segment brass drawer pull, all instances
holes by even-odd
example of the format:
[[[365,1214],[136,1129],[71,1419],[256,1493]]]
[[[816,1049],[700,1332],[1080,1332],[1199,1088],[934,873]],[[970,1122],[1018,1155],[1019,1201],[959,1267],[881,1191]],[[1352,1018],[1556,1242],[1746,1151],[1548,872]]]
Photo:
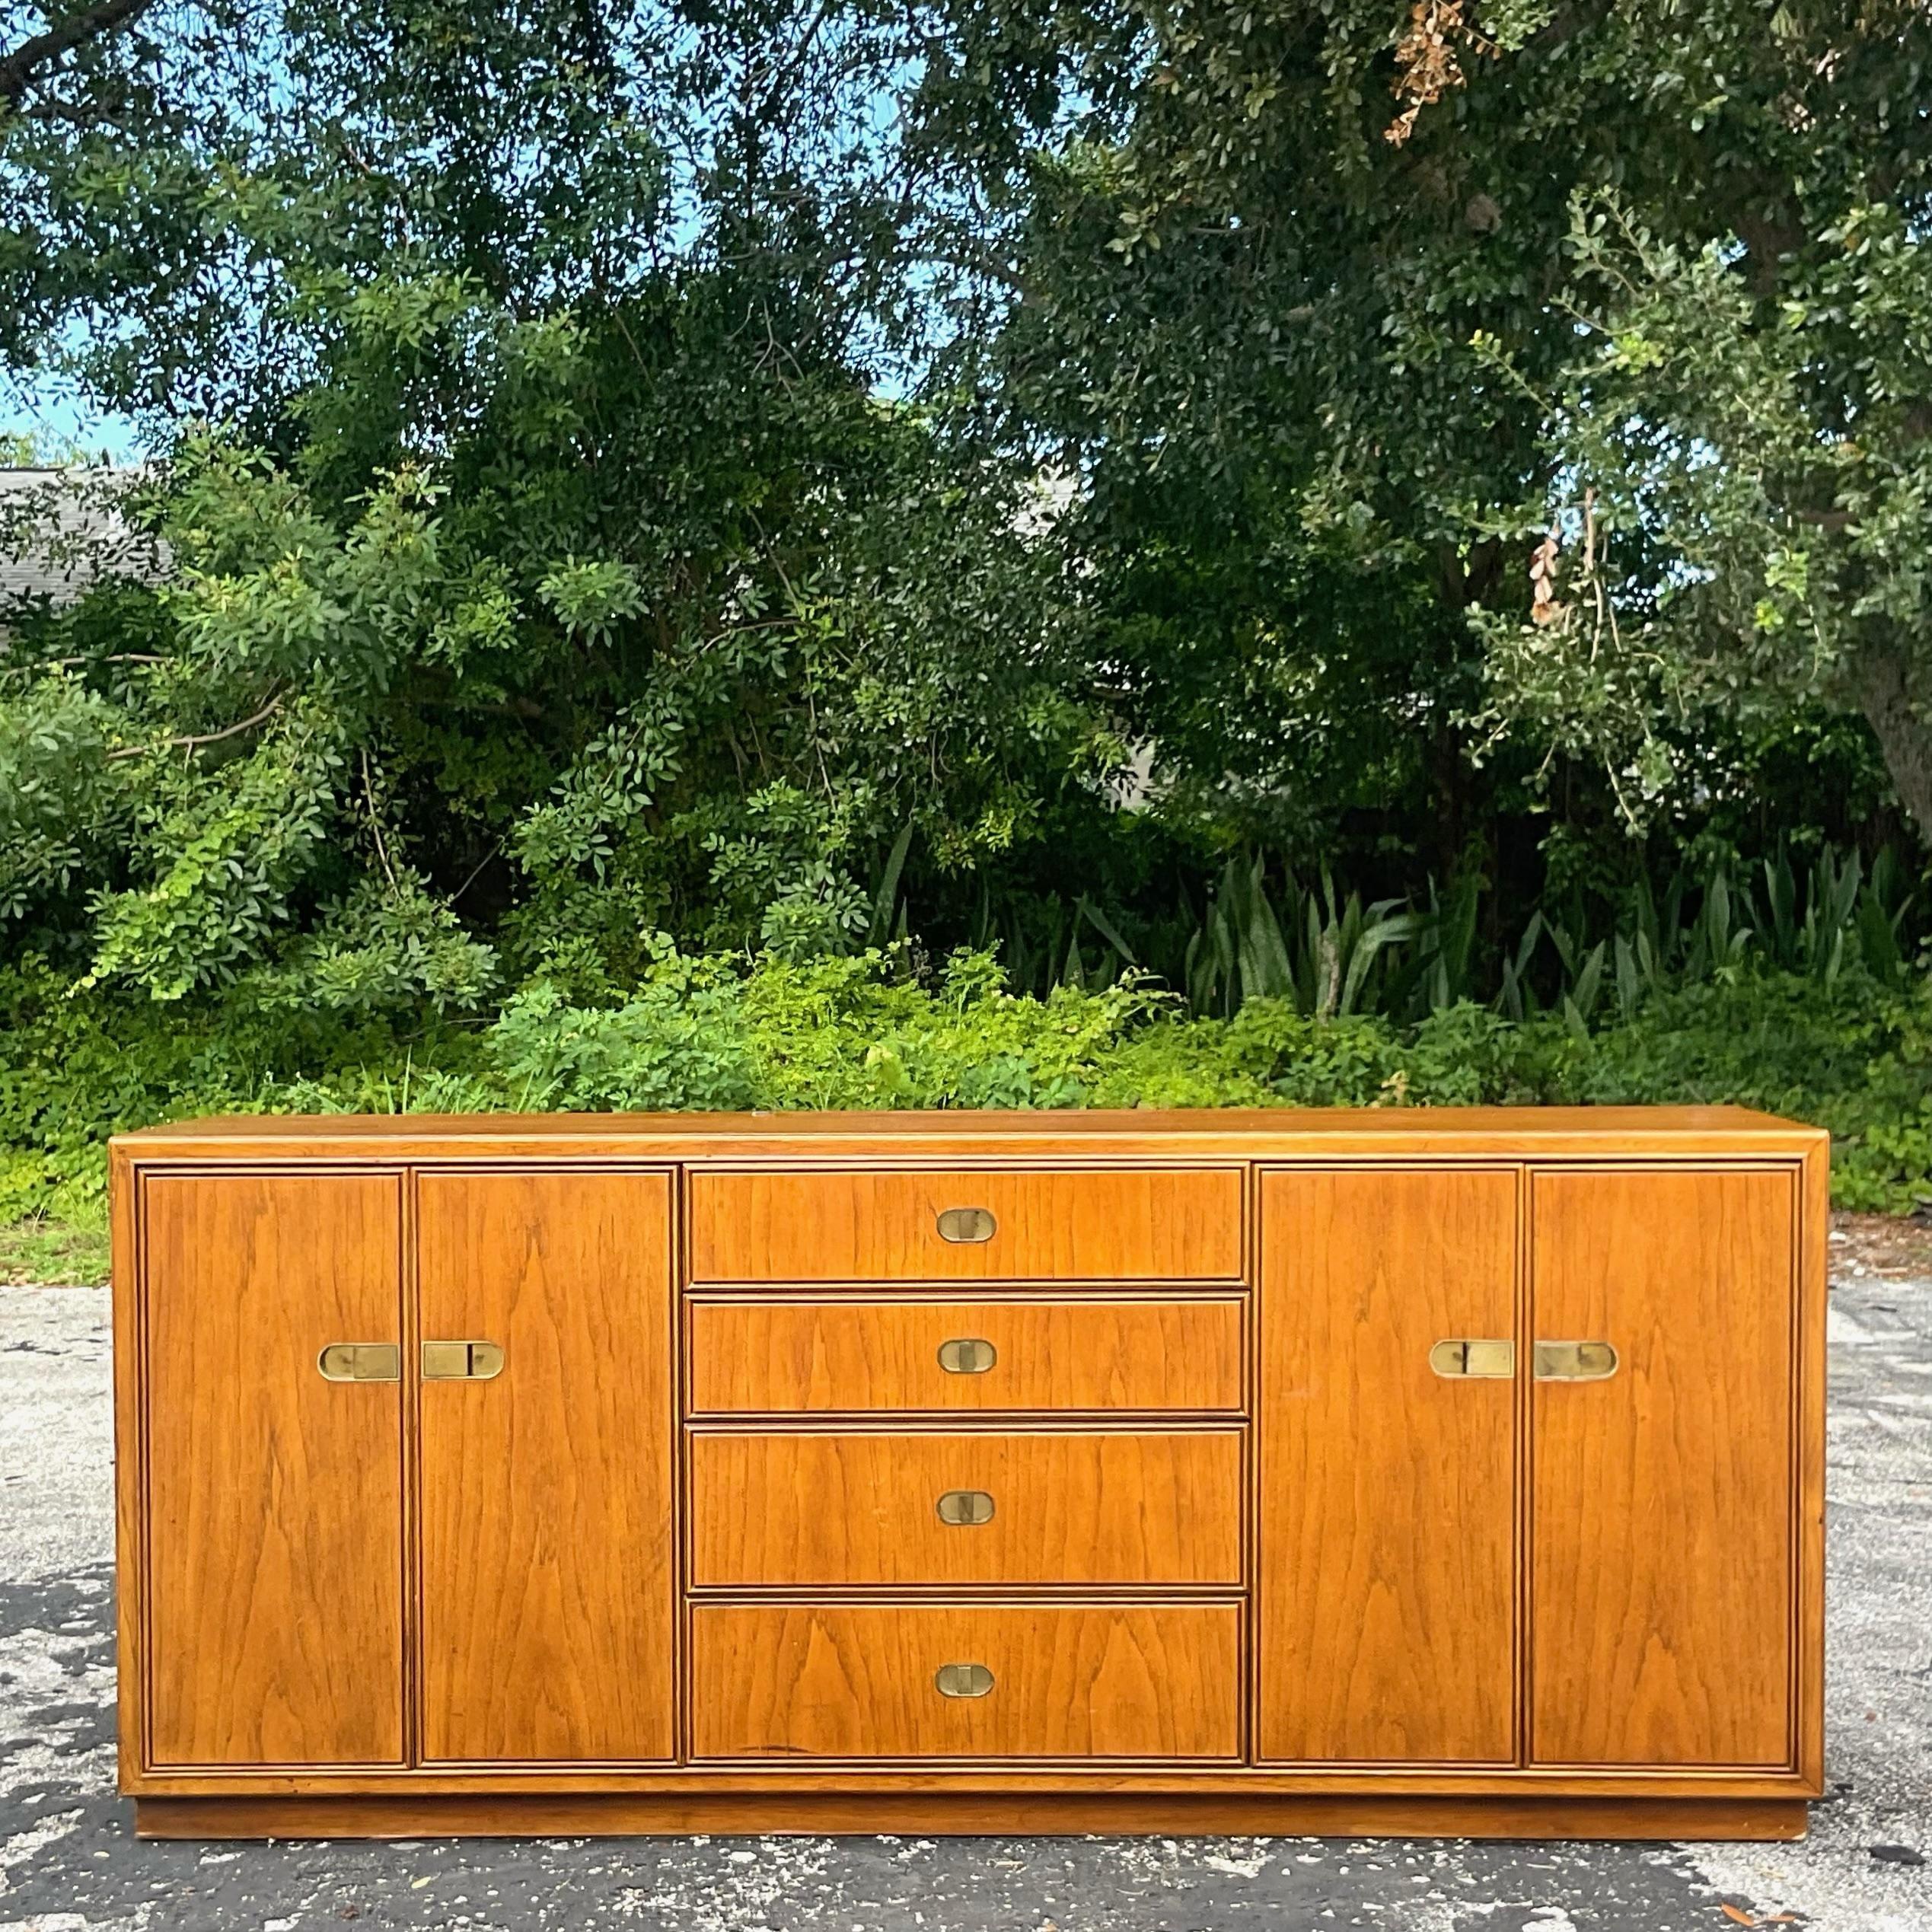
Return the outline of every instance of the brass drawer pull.
[[[942,1239],[952,1244],[982,1243],[990,1239],[996,1231],[997,1222],[990,1210],[978,1207],[954,1207],[941,1211],[937,1218],[937,1230]]]
[[[977,1375],[985,1373],[995,1366],[998,1352],[990,1341],[976,1337],[961,1337],[946,1340],[938,1349],[938,1360],[942,1369],[950,1374]]]
[[[397,1344],[371,1343],[335,1343],[322,1347],[317,1358],[317,1366],[323,1377],[333,1382],[396,1382],[400,1376],[400,1349]]]
[[[484,1380],[493,1379],[502,1372],[505,1357],[502,1346],[485,1341],[426,1341],[422,1346],[422,1372],[424,1379],[462,1379]]]
[[[993,1689],[995,1679],[989,1668],[978,1663],[956,1663],[942,1665],[935,1674],[934,1685],[942,1696],[958,1699],[971,1699],[984,1697]]]
[[[951,1526],[980,1526],[992,1521],[996,1510],[993,1497],[986,1492],[974,1490],[948,1491],[940,1496],[936,1506],[939,1521]]]
[[[1513,1341],[1506,1338],[1453,1338],[1437,1341],[1430,1350],[1429,1365],[1436,1376],[1447,1379],[1510,1379],[1515,1373],[1515,1348]]]
[[[1614,1375],[1620,1363],[1615,1346],[1603,1341],[1537,1341],[1533,1346],[1533,1373],[1538,1380],[1580,1382],[1605,1379]]]

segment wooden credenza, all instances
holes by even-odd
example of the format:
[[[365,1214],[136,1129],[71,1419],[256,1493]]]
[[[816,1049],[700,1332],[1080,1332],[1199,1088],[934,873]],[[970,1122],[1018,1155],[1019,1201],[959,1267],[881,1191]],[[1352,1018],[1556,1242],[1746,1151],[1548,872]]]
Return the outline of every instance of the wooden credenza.
[[[113,1143],[122,1783],[151,1835],[725,1830],[1130,1830],[1787,1838],[1821,1790],[1825,1137],[1812,1129],[1733,1109],[234,1119],[155,1128]]]

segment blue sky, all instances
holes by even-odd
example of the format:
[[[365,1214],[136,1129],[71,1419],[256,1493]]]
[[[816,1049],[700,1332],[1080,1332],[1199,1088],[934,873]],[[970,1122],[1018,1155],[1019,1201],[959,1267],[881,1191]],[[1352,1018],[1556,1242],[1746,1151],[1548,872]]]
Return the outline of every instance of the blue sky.
[[[94,457],[104,454],[116,461],[135,461],[142,453],[138,433],[131,419],[97,410],[76,394],[71,382],[9,371],[0,375],[0,435],[30,435],[48,454],[74,453]]]

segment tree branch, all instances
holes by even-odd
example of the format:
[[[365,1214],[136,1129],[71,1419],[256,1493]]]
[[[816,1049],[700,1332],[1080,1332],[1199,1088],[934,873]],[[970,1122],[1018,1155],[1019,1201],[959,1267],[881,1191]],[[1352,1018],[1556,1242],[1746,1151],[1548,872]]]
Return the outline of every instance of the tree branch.
[[[100,656],[78,655],[49,660],[27,668],[33,670],[55,670],[84,665],[123,664],[164,665],[176,661],[167,655],[141,653],[115,653]]]
[[[815,40],[832,9],[832,0],[821,0],[817,11],[804,30],[794,49],[773,76],[754,113],[761,123],[769,121],[775,112],[783,94],[803,69]]]
[[[374,838],[375,850],[383,872],[392,891],[399,889],[398,877],[391,861],[383,834],[380,815],[375,800],[368,753],[365,747],[359,754],[365,799]]]
[[[102,39],[132,23],[154,5],[155,0],[97,0],[97,5],[82,7],[53,22],[46,29],[0,56],[0,101],[15,108],[39,75],[39,71],[78,46]]]
[[[280,709],[282,699],[276,694],[254,714],[218,731],[203,735],[179,736],[145,745],[123,747],[107,754],[110,762],[172,749],[191,749],[222,741],[248,731],[263,722]]]

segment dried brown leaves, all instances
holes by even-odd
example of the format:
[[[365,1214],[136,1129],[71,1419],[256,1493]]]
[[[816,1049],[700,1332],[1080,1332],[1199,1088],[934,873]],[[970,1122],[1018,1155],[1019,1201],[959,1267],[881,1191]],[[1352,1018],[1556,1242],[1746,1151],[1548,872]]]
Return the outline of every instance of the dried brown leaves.
[[[1467,85],[1458,45],[1493,57],[1499,52],[1495,44],[1465,18],[1465,0],[1415,0],[1408,27],[1394,50],[1398,75],[1391,90],[1403,107],[1396,120],[1385,130],[1385,139],[1399,147],[1410,138],[1422,109],[1438,102],[1448,91]]]
[[[1567,608],[1556,597],[1556,565],[1560,547],[1555,531],[1548,534],[1532,554],[1530,567],[1532,598],[1531,614],[1533,623],[1544,627],[1560,621],[1567,613]]]

